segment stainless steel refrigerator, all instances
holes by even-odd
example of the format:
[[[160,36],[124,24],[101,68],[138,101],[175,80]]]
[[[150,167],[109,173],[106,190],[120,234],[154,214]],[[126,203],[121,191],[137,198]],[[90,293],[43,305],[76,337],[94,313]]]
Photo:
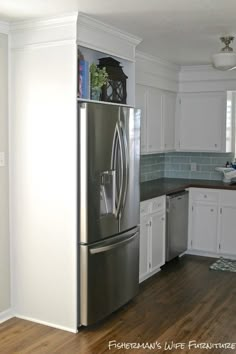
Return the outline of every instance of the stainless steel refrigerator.
[[[130,107],[109,104],[80,102],[78,109],[79,114],[78,121],[78,202],[79,262],[79,287],[78,291],[79,301],[79,325],[90,325],[102,319],[126,303],[138,293],[139,269],[139,205],[140,201],[139,180],[140,148],[140,111]]]

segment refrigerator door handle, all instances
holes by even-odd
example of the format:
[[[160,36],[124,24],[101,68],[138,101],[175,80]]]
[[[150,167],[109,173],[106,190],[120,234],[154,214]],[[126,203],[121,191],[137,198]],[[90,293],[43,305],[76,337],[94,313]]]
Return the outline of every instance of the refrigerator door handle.
[[[92,248],[89,250],[90,254],[96,254],[108,251],[121,246],[127,244],[133,240],[139,233],[139,231],[135,233],[130,237],[129,238],[119,242],[111,244],[111,245],[104,246],[102,247]]]
[[[124,182],[125,180],[122,200],[122,208],[121,212],[122,212],[125,204],[127,194],[128,184],[129,163],[128,147],[126,134],[125,131],[124,127],[123,122],[120,122],[120,128],[122,133],[122,137],[124,153],[124,176],[125,174]]]
[[[120,156],[121,162],[120,167],[121,171],[119,171],[120,173],[121,179],[120,184],[120,188],[117,205],[116,216],[118,218],[120,217],[120,213],[122,205],[122,200],[124,184],[124,161],[123,150],[122,139],[122,135],[121,130],[119,125],[117,123],[117,131],[119,146],[120,152]]]
[[[121,130],[118,124],[117,123],[115,129],[114,133],[112,146],[111,161],[111,168],[112,170],[116,170],[116,173],[119,173],[120,177],[120,188],[117,194],[118,194],[116,199],[118,199],[115,210],[115,217],[118,219],[120,216],[120,211],[122,204],[122,200],[124,185],[124,157],[123,152],[122,137]],[[117,159],[116,157],[117,151],[118,148],[120,152],[120,157],[121,161],[120,166],[120,171],[117,171],[117,163],[116,165]]]

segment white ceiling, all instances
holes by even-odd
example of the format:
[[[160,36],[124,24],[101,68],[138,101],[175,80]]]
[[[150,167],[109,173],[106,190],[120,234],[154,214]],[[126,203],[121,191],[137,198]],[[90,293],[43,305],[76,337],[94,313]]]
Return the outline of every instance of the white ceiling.
[[[222,35],[229,34],[236,34],[236,0],[129,0],[11,0],[0,0],[0,19],[10,21],[48,16],[54,16],[62,13],[74,11],[80,11],[105,22],[143,38],[143,42],[139,45],[138,49],[145,52],[164,59],[183,65],[206,64],[210,63],[210,58],[213,53],[221,49],[222,45],[218,38]],[[236,38],[234,46],[236,49]]]

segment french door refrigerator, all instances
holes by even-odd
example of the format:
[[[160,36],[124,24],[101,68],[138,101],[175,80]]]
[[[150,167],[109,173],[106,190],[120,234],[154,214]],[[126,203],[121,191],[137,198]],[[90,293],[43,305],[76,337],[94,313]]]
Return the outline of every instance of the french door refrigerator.
[[[123,106],[109,104],[80,102],[78,109],[79,114],[78,121],[78,214],[79,250],[78,263],[79,287],[78,291],[79,301],[79,325],[90,325],[102,319],[126,303],[138,293],[139,271],[139,205],[140,201],[139,182],[140,142],[140,110]]]

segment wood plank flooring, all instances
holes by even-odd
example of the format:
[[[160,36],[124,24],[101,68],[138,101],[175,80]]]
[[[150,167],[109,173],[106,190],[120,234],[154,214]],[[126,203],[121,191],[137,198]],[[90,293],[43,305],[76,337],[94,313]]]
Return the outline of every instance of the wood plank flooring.
[[[173,353],[177,354],[186,353],[236,353],[236,349],[218,349],[214,348],[210,350],[188,347],[190,341],[194,340],[198,343],[236,343],[236,273],[209,271],[209,266],[214,260],[209,258],[190,256],[184,256],[179,260],[172,262],[164,267],[162,271],[141,284],[139,295],[124,307],[96,326],[81,329],[78,334],[73,334],[19,319],[12,319],[0,325],[0,354],[7,354],[17,353],[24,354],[78,354],[127,353]],[[155,349],[119,349],[112,345],[109,351],[109,341],[117,341],[115,343],[156,343]],[[167,343],[171,347],[171,342],[183,344],[184,348],[173,348],[168,350]]]

